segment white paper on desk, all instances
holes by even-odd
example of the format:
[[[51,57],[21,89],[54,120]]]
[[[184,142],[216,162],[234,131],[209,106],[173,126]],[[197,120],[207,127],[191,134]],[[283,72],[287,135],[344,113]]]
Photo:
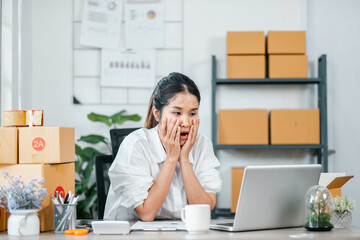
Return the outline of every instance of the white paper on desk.
[[[114,0],[110,1],[106,0],[85,0],[84,4],[84,8],[83,19],[81,29],[80,44],[83,45],[97,47],[114,49],[118,49],[120,45],[121,23],[122,19],[123,7],[123,0]]]
[[[344,173],[321,173],[319,181],[319,185],[327,187],[327,185],[331,183],[336,177],[341,177],[347,175]]]
[[[160,48],[164,47],[164,8],[163,4],[161,0],[126,0],[125,5],[125,44],[126,48],[133,48],[137,49],[142,48]]]
[[[110,50],[102,49],[101,54],[101,86],[114,87],[124,87],[153,88],[155,83],[155,63],[156,54],[155,50],[146,49],[138,50]]]
[[[178,230],[179,231],[186,230],[185,224],[183,222],[179,221],[158,221],[148,222],[138,221],[133,225],[131,226],[131,230],[136,231],[174,231]]]

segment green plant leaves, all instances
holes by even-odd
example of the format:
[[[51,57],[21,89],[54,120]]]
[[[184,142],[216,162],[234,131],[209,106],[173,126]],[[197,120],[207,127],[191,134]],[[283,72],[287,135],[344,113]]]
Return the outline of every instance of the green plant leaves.
[[[92,144],[97,144],[101,142],[105,144],[107,144],[106,138],[104,136],[93,134],[91,134],[86,136],[82,136],[77,140],[80,141]]]
[[[88,114],[88,119],[94,122],[102,122],[106,124],[106,125],[110,127],[112,124],[110,120],[110,117],[105,115],[98,114],[91,112],[93,113]]]
[[[121,118],[118,119],[115,123],[119,125],[123,124],[126,121],[140,121],[141,119],[141,118],[138,114],[135,114],[131,115],[122,115]]]

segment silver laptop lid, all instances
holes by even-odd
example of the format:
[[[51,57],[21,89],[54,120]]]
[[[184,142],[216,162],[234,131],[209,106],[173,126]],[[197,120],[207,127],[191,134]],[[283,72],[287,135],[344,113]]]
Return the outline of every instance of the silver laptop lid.
[[[306,192],[311,186],[318,184],[319,179],[322,168],[320,164],[312,164],[310,165],[285,165],[263,166],[251,166],[245,168],[242,184],[238,200],[236,213],[233,226],[233,231],[238,231],[264,229],[292,227],[300,226],[304,225],[305,205],[304,200]]]

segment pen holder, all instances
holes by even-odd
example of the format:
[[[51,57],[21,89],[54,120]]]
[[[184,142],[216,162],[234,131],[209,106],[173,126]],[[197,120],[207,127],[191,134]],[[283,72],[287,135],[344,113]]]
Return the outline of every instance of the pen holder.
[[[54,204],[54,232],[57,233],[64,233],[65,230],[70,229],[75,229],[76,227],[76,204]]]

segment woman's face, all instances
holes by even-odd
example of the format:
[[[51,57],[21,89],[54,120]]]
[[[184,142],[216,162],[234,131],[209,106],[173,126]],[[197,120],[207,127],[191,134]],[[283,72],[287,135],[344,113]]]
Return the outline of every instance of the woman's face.
[[[177,94],[170,100],[168,105],[164,106],[163,110],[161,115],[160,124],[167,119],[167,120],[175,118],[175,119],[179,120],[179,126],[181,127],[180,144],[182,147],[188,139],[188,135],[190,128],[193,123],[193,119],[198,118],[198,113],[199,103],[196,96],[187,92],[182,92]]]

